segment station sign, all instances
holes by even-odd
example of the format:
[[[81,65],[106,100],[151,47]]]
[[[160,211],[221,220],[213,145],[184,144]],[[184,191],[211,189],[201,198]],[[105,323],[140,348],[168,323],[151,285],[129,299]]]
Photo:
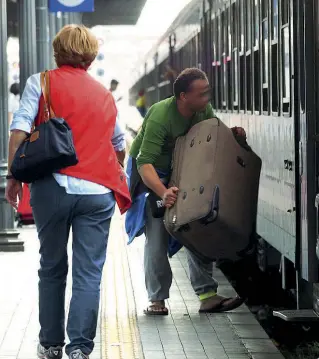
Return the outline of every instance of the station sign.
[[[94,0],[49,0],[49,11],[54,13],[59,12],[94,12]]]

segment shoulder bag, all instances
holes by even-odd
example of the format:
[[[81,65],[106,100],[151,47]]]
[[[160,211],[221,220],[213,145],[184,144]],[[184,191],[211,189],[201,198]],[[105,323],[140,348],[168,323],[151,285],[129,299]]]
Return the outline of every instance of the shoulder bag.
[[[65,120],[56,116],[51,106],[50,89],[50,81],[49,72],[46,71],[41,74],[41,87],[44,99],[44,104],[45,118],[44,122],[35,127],[32,132],[20,146],[16,152],[12,163],[11,170],[12,176],[19,181],[26,183],[31,183],[39,179],[47,176],[64,168],[76,165],[78,161],[73,141],[72,132]]]

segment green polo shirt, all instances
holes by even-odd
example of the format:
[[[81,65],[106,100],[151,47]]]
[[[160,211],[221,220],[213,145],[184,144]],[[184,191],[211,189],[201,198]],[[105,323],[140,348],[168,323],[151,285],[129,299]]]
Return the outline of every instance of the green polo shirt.
[[[152,164],[155,168],[169,173],[171,166],[171,162],[175,144],[177,138],[186,134],[193,125],[204,120],[215,117],[212,106],[209,104],[203,112],[196,113],[189,119],[183,117],[178,111],[175,97],[171,97],[155,104],[150,108],[145,118],[141,129],[131,146],[130,155],[137,160],[137,167],[139,168],[145,164]]]

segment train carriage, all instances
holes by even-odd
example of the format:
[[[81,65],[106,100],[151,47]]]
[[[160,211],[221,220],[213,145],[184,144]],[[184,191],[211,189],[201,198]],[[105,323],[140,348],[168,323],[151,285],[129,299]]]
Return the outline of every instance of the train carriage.
[[[212,104],[219,118],[230,126],[241,126],[245,128],[249,143],[257,154],[262,158],[263,165],[260,183],[257,230],[260,238],[257,244],[256,258],[262,270],[267,271],[270,265],[276,265],[282,276],[282,286],[295,292],[297,300],[297,310],[275,313],[287,320],[310,320],[318,318],[319,309],[318,260],[316,253],[318,229],[318,216],[316,212],[316,195],[318,191],[318,163],[317,150],[318,93],[317,89],[318,67],[318,2],[310,0],[193,0],[179,15],[163,37],[140,64],[139,77],[130,90],[130,97],[133,105],[140,87],[146,90],[147,103],[150,105],[172,94],[173,76],[165,76],[168,67],[177,73],[187,67],[199,67],[207,73],[212,89]]]

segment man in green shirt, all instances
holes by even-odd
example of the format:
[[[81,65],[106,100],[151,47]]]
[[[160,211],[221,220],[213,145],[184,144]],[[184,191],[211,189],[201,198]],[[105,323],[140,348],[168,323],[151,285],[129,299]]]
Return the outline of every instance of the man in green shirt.
[[[134,141],[131,148],[130,155],[133,159],[142,180],[147,187],[162,199],[165,206],[170,207],[174,205],[178,195],[178,187],[167,188],[161,180],[158,172],[170,174],[172,156],[176,139],[186,134],[193,125],[201,121],[215,117],[212,107],[210,103],[210,88],[206,74],[199,69],[191,68],[183,71],[177,78],[174,84],[174,96],[153,105],[148,112],[145,118],[141,129]],[[172,282],[172,273],[167,254],[169,235],[165,228],[161,218],[154,218],[149,203],[146,204],[145,233],[146,237],[144,257],[144,267],[146,287],[151,305],[143,312],[148,315],[167,315],[168,311],[165,305],[165,300],[169,298],[169,292]],[[191,283],[195,292],[199,297],[201,303],[199,312],[220,312],[234,309],[243,303],[242,298],[225,298],[217,294],[218,283],[212,276],[212,263],[208,265],[203,263],[187,249],[187,254]],[[238,133],[245,135],[244,129],[238,128]]]

